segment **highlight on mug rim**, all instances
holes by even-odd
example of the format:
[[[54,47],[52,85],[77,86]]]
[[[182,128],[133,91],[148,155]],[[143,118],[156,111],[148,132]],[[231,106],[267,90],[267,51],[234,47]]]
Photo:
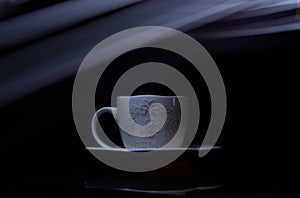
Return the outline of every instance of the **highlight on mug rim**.
[[[140,95],[124,96],[117,96],[117,98],[134,98],[145,97],[149,97],[164,98],[175,98],[186,99],[188,100],[189,98],[185,96],[179,96],[173,95],[175,96],[167,95],[169,96],[159,95],[149,95],[145,94],[147,95]]]

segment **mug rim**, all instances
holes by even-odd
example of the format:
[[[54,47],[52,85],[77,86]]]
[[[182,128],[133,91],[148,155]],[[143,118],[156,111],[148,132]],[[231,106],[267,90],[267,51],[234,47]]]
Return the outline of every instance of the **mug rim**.
[[[149,97],[164,98],[174,98],[174,97],[182,99],[189,99],[188,97],[184,96],[170,96],[154,95],[135,95],[133,96],[117,96],[118,100],[120,98],[134,98]]]

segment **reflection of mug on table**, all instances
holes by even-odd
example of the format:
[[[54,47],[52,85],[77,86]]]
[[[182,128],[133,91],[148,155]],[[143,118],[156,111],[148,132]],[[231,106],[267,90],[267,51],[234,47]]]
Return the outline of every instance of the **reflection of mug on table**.
[[[188,108],[188,98],[181,96],[167,96],[145,95],[138,96],[121,96],[117,97],[117,107],[104,107],[98,110],[95,114],[92,121],[92,131],[95,139],[102,147],[110,147],[104,143],[99,136],[96,129],[98,120],[97,118],[102,114],[106,112],[112,113],[119,126],[123,143],[126,148],[149,148],[172,147],[181,147],[186,132]]]

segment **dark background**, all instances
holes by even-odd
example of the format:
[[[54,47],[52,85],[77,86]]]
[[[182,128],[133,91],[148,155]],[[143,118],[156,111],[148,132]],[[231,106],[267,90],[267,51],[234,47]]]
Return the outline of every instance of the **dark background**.
[[[1,194],[11,196],[28,194],[39,196],[99,197],[104,194],[118,197],[123,196],[144,196],[159,197],[163,195],[126,192],[110,189],[114,184],[119,187],[133,183],[138,187],[143,187],[143,181],[149,185],[149,174],[158,178],[154,183],[164,182],[160,173],[133,174],[114,170],[101,163],[86,150],[77,133],[72,116],[72,89],[76,72],[85,56],[95,45],[106,37],[121,30],[132,27],[146,25],[159,25],[171,27],[173,22],[190,15],[193,6],[204,12],[207,5],[211,7],[218,5],[221,1],[214,4],[207,1],[192,1],[188,3],[181,1],[168,2],[146,1],[113,8],[108,5],[107,10],[73,24],[65,24],[57,29],[49,29],[36,35],[34,29],[19,27],[28,25],[23,20],[18,21],[18,17],[22,17],[42,8],[53,8],[50,4],[27,8],[23,12],[16,10],[10,14],[4,14],[0,24],[0,56],[1,126],[0,134],[1,158],[0,164]],[[229,18],[246,12],[244,6],[232,13],[232,9],[226,11],[227,16],[222,15],[221,19],[216,20],[220,14],[204,18],[200,18],[193,22],[181,21],[180,26],[173,27],[185,32],[199,41],[208,51],[214,59],[223,77],[227,93],[228,107],[225,125],[217,144],[223,147],[221,155],[216,159],[212,157],[206,166],[214,168],[217,164],[221,171],[213,177],[221,178],[222,188],[201,192],[193,196],[205,195],[212,196],[271,195],[300,196],[299,169],[299,107],[299,96],[300,64],[299,59],[300,31],[296,28],[264,33],[259,33],[260,28],[277,26],[273,21],[278,21],[279,25],[300,23],[296,16],[296,9],[273,9],[259,16],[251,15],[245,18]],[[92,189],[86,188],[88,181],[98,177],[110,178],[112,184],[100,182],[100,188]],[[154,92],[163,93],[165,89],[157,84],[152,87],[146,86],[137,93]],[[193,144],[200,144],[204,134],[205,120]],[[108,128],[112,125],[116,128],[110,116],[106,114],[101,122]],[[147,60],[153,53],[142,50],[140,58]],[[173,58],[162,56],[157,59],[176,64]],[[198,94],[206,95],[205,86],[201,83]],[[45,24],[55,23],[55,8],[53,14]],[[185,170],[173,168],[175,176]],[[31,24],[39,25],[36,18],[32,16]],[[106,102],[100,101],[97,107],[106,106]],[[169,185],[181,186],[180,180]],[[120,138],[115,135],[114,140],[121,144]],[[191,177],[190,183],[197,182],[196,177]],[[256,33],[239,35],[236,33],[251,32]],[[209,99],[205,99],[202,104],[209,104]],[[100,91],[96,97],[102,98]],[[209,108],[205,108],[205,112],[209,113]],[[189,75],[192,70],[185,70]],[[197,171],[195,176],[202,176]],[[63,15],[62,20],[68,18]],[[115,70],[116,75],[120,70]]]

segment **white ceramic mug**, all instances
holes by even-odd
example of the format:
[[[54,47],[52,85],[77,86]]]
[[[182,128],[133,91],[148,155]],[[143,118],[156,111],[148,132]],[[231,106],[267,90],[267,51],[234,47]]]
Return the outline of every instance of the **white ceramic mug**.
[[[97,131],[98,116],[106,112],[112,113],[119,126],[123,144],[127,149],[142,148],[150,148],[172,147],[174,148],[181,147],[186,131],[188,111],[188,98],[181,96],[169,96],[147,95],[141,95],[137,96],[121,96],[117,97],[117,107],[104,107],[98,110],[95,114],[92,121],[92,130],[95,140],[103,147],[109,147],[100,137]]]

